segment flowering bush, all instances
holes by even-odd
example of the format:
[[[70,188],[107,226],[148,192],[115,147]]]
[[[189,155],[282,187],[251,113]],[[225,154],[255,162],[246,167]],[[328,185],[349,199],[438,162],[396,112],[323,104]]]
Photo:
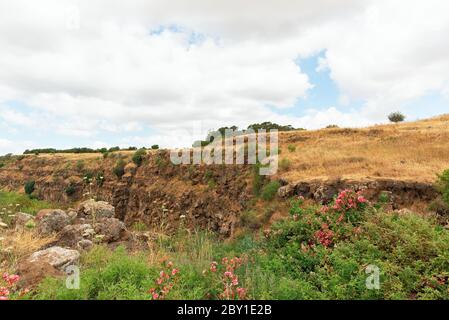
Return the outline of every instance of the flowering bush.
[[[29,291],[28,289],[22,290],[17,290],[16,285],[20,278],[18,275],[11,275],[5,272],[2,276],[1,280],[0,281],[0,300],[8,300],[13,299],[24,296],[24,295],[28,293]]]
[[[362,213],[368,204],[367,200],[360,191],[356,192],[353,190],[346,189],[346,190],[341,191],[335,199],[334,202],[327,206],[323,206],[317,213],[320,224],[320,229],[314,233],[316,242],[326,247],[328,247],[332,245],[336,239],[343,239],[348,237],[353,234],[358,232],[357,223],[360,222],[363,217]]]
[[[226,300],[242,300],[246,299],[247,290],[243,287],[240,286],[239,278],[236,272],[239,268],[246,264],[248,260],[246,256],[242,256],[241,258],[235,257],[230,259],[226,257],[222,259],[221,264],[215,261],[211,262],[209,269],[203,273],[208,274],[212,277],[211,281],[215,283],[220,283],[221,287],[219,291],[218,298]]]
[[[150,288],[148,292],[151,296],[151,300],[162,300],[166,298],[166,297],[174,286],[179,276],[179,269],[173,267],[173,262],[169,261],[165,257],[162,261],[163,270],[161,270],[158,278],[155,282],[156,286],[152,288]]]
[[[292,201],[290,212],[294,221],[302,220],[301,225],[305,224],[312,233],[311,238],[307,239],[308,245],[322,244],[325,248],[333,245],[335,241],[344,239],[353,234],[358,232],[357,225],[364,217],[363,212],[368,205],[367,199],[363,196],[362,192],[357,192],[347,189],[340,192],[331,204],[323,206],[319,209],[311,207],[303,209],[304,198],[300,197]]]

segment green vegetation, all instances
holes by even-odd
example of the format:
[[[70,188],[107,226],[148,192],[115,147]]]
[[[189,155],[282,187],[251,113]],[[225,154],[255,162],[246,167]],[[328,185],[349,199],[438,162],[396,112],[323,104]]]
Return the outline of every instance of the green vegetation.
[[[76,188],[74,184],[72,183],[70,183],[65,189],[65,191],[66,195],[70,197],[71,196],[75,194],[76,192]]]
[[[47,279],[39,288],[34,297],[38,299],[150,299],[149,289],[154,288],[161,269],[159,257],[166,256],[179,272],[179,277],[165,299],[223,299],[222,277],[227,260],[222,258],[239,257],[237,267],[231,270],[237,277],[238,284],[245,294],[242,298],[255,299],[449,299],[448,271],[449,267],[449,231],[438,225],[432,217],[424,217],[413,213],[405,214],[386,213],[366,203],[364,197],[350,191],[338,196],[343,204],[336,207],[339,201],[325,207],[304,206],[301,200],[293,201],[290,217],[273,225],[270,232],[262,236],[246,234],[230,242],[223,242],[210,233],[202,232],[189,233],[182,230],[172,237],[159,236],[150,252],[130,256],[122,247],[113,252],[103,247],[96,247],[88,253],[83,253],[81,263],[82,273],[80,290],[67,290],[63,279]],[[255,211],[245,211],[241,217],[241,224],[251,229],[259,229],[261,222]],[[366,285],[372,270],[379,270],[379,285],[378,289]],[[358,201],[355,208],[347,206],[352,201]],[[328,225],[323,225],[323,219],[328,220]]]
[[[388,118],[389,120],[394,123],[402,122],[404,121],[406,117],[400,112],[394,112],[390,114],[389,113]]]
[[[287,146],[289,147],[288,148],[289,152],[291,152],[291,153],[296,151],[296,146],[291,144]]]
[[[262,175],[260,175],[260,169],[262,165],[259,163],[258,163],[253,166],[252,175],[253,176],[252,178],[253,194],[257,196],[259,196],[263,187],[265,183],[266,177]]]
[[[137,150],[137,147],[132,147],[121,149],[121,148],[117,146],[118,147],[112,147],[108,149],[106,148],[102,148],[94,149],[85,147],[65,149],[46,148],[34,149],[29,150],[29,149],[25,150],[22,154],[33,154],[37,155],[43,153],[41,154],[46,154],[69,153],[79,154],[92,153],[102,153],[118,151],[130,151]]]
[[[437,183],[443,198],[444,202],[449,205],[449,169],[447,170],[445,170],[442,174],[438,176],[438,180]]]
[[[248,129],[252,129],[257,132],[257,131],[262,129],[265,130],[276,129],[279,131],[283,131],[302,130],[300,129],[295,129],[293,126],[289,125],[280,125],[275,123],[269,122],[264,122],[262,123],[258,123],[249,125],[248,128]]]
[[[145,149],[139,149],[134,153],[132,157],[132,161],[138,166],[140,166],[142,163],[147,153]]]
[[[29,180],[31,181],[27,181],[24,186],[24,190],[27,195],[31,195],[35,190],[35,181],[33,180]]]
[[[124,169],[126,165],[125,161],[123,159],[119,159],[116,163],[115,167],[113,168],[113,172],[119,179],[124,175],[125,171]]]
[[[31,198],[26,195],[13,192],[8,192],[0,191],[0,217],[4,220],[2,221],[7,221],[8,216],[17,212],[22,212],[31,214],[35,214],[42,209],[52,208],[55,206],[47,202]]]
[[[291,165],[291,161],[288,158],[284,158],[279,161],[279,167],[282,171],[286,171],[290,169]]]
[[[151,148],[151,149],[156,150],[160,149],[159,148],[159,145],[155,144],[156,145],[152,145]]]
[[[261,198],[266,201],[270,201],[274,199],[276,195],[278,190],[280,187],[280,183],[277,181],[271,181],[262,188],[261,194]]]

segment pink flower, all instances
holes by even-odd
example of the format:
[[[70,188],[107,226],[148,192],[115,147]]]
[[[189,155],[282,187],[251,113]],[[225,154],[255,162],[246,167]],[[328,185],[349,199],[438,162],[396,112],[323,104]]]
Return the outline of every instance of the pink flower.
[[[210,271],[214,273],[215,272],[217,271],[217,261],[216,263],[215,261],[211,263],[210,267]]]
[[[224,276],[227,277],[231,278],[232,276],[232,272],[228,271],[226,271],[225,273],[224,271]]]
[[[358,202],[361,203],[366,203],[367,202],[366,198],[362,197],[364,196],[359,196],[357,199]]]
[[[0,296],[0,301],[3,301],[8,300],[8,297],[4,296]]]
[[[4,287],[0,287],[0,296],[9,296],[10,292],[9,292],[8,288]]]
[[[244,288],[237,288],[237,293],[240,300],[241,298],[241,300],[245,298],[246,294],[246,289]]]
[[[179,270],[175,268],[175,269],[172,270],[172,276],[175,276],[179,271]]]
[[[157,300],[159,298],[159,294],[157,293],[153,293],[152,296],[154,300]]]

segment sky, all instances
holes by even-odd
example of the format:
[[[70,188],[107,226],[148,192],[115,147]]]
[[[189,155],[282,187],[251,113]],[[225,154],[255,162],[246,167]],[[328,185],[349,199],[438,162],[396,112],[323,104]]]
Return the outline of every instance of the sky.
[[[208,130],[234,125],[244,128],[253,123],[267,121],[309,129],[321,128],[331,124],[355,127],[387,122],[387,115],[394,111],[402,111],[410,121],[449,112],[449,0],[319,0],[315,1],[295,0],[189,0],[130,0],[126,1],[110,0],[1,0],[0,5],[0,153],[21,153],[26,149],[46,147],[65,148],[75,147],[148,146],[175,147],[190,146],[193,140],[204,137]]]

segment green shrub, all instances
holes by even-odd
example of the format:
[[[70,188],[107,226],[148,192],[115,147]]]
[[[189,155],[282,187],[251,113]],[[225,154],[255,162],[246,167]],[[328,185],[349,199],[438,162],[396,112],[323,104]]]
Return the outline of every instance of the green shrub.
[[[104,177],[104,172],[102,171],[98,171],[95,178],[97,185],[97,186],[102,187],[104,183],[105,178]]]
[[[116,163],[115,167],[113,168],[113,172],[119,179],[124,175],[125,171],[124,169],[126,165],[125,161],[123,159],[119,159]]]
[[[109,152],[105,152],[101,153],[103,154],[103,159],[107,159],[109,155]]]
[[[289,152],[295,152],[296,150],[296,146],[291,144],[287,146],[289,147],[288,148]]]
[[[66,195],[70,197],[71,196],[75,194],[76,192],[76,188],[74,184],[72,183],[70,183],[65,189],[65,191]]]
[[[142,163],[144,159],[146,154],[147,154],[145,149],[139,149],[134,153],[132,157],[132,161],[138,166],[140,166]]]
[[[262,188],[261,196],[263,200],[268,201],[269,201],[273,200],[276,195],[278,190],[280,187],[280,183],[277,181],[272,181],[270,182]]]
[[[35,190],[35,181],[33,180],[29,181],[28,180],[25,184],[24,188],[25,192],[27,195],[31,195]]]
[[[152,145],[151,148],[151,149],[156,150],[160,149],[159,148],[159,145],[155,144],[156,145]]]
[[[438,185],[439,189],[442,194],[442,197],[446,204],[449,204],[449,169],[447,170],[446,170],[440,175],[438,175]]]
[[[265,178],[266,179],[264,175],[260,175],[260,169],[262,165],[259,163],[258,163],[253,166],[253,171],[252,176],[253,174],[253,184],[252,182],[253,187],[253,191],[254,195],[259,196],[265,182]]]
[[[0,168],[3,168],[5,165],[3,162],[0,162]]]
[[[282,171],[286,171],[290,169],[291,165],[291,163],[289,159],[285,158],[284,158],[279,161],[279,167]]]
[[[251,210],[247,210],[247,211],[242,212],[240,218],[240,223],[243,227],[247,227],[251,229],[257,229],[261,227],[261,224],[255,212]]]
[[[404,121],[406,117],[400,112],[393,112],[388,115],[388,119],[392,122],[396,123]]]
[[[82,172],[85,166],[85,164],[83,160],[78,160],[76,164],[76,167],[79,172]]]

